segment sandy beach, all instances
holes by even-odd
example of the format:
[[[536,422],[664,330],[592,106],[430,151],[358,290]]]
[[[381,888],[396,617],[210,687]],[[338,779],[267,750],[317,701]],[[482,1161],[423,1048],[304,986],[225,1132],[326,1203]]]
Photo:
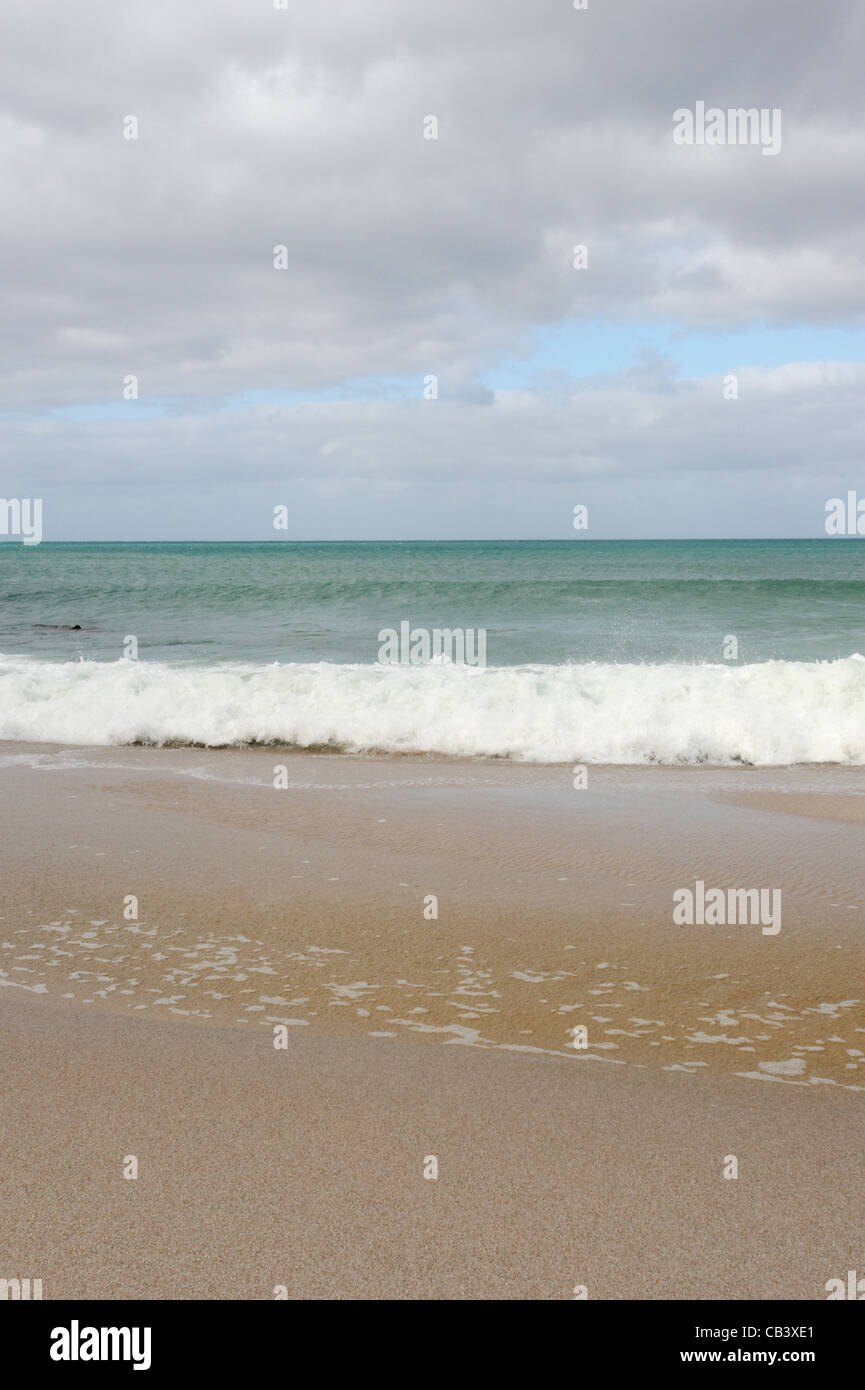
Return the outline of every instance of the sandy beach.
[[[264,1035],[69,1010],[54,1012],[17,999],[0,1009],[4,1059],[2,1223],[5,1265],[43,1279],[44,1297],[270,1299],[281,1284],[290,1298],[571,1299],[578,1284],[594,1299],[820,1299],[827,1279],[861,1263],[861,1110],[847,1095],[508,1055],[366,1038],[297,1037],[289,1052],[275,1052]],[[738,1154],[739,1180],[722,1179],[722,1159]],[[123,1180],[123,1161],[131,1153],[139,1158],[139,1179]],[[438,1157],[438,1180],[423,1179],[424,1158]]]
[[[861,1204],[865,1030],[859,801],[865,783],[855,770],[590,769],[588,788],[575,790],[568,769],[435,759],[294,755],[272,750],[6,748],[0,769],[3,893],[0,969],[4,1183],[0,1205],[9,1273],[42,1277],[46,1297],[272,1298],[281,1284],[291,1297],[571,1298],[577,1284],[597,1298],[821,1298],[826,1280],[862,1262],[854,1214]],[[672,924],[672,891],[697,879],[782,888],[783,930]],[[125,1156],[138,1156],[139,1178],[123,1179]],[[721,1176],[726,1155],[737,1155],[739,1178]],[[426,1156],[438,1157],[438,1179],[423,1178]],[[574,1026],[587,1028],[587,1048],[574,1049]]]

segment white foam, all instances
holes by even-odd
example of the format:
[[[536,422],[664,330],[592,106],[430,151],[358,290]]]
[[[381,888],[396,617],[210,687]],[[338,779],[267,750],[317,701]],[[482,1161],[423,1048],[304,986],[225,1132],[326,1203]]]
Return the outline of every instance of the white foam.
[[[295,746],[500,757],[537,762],[638,764],[654,762],[777,765],[816,763],[865,764],[865,659],[858,655],[829,662],[768,662],[744,666],[663,664],[649,665],[578,664],[477,669],[445,665],[412,667],[319,663],[257,666],[241,664],[198,666],[142,662],[50,662],[32,658],[0,657],[0,739],[87,745],[117,745],[144,742],[216,746],[262,742]]]

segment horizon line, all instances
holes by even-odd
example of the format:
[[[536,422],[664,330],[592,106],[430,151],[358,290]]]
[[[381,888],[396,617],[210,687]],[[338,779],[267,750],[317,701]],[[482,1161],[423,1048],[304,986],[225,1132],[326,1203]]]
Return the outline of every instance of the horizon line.
[[[692,542],[725,543],[808,542],[818,540],[862,540],[860,535],[829,535],[824,533],[812,536],[731,536],[715,537],[693,536],[641,537],[531,537],[377,538],[289,538],[279,539],[245,538],[121,539],[90,539],[40,540],[36,545],[229,545],[270,544],[274,545],[301,544],[321,545],[334,544],[498,544],[577,543],[582,545],[594,543],[649,543]],[[0,547],[20,544],[18,536],[0,536]]]

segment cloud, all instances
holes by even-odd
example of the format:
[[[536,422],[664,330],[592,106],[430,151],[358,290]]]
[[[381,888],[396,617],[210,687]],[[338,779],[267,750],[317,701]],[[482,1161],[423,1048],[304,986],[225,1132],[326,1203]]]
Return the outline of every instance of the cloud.
[[[85,8],[16,2],[0,21],[0,156],[5,206],[0,232],[6,308],[0,335],[0,388],[15,473],[33,469],[59,486],[101,481],[124,491],[135,478],[158,485],[163,468],[192,487],[211,470],[248,477],[297,467],[329,489],[341,475],[393,490],[439,476],[442,486],[485,487],[499,470],[524,485],[568,471],[640,468],[723,470],[733,458],[797,469],[820,442],[778,414],[753,415],[744,395],[724,416],[710,386],[671,386],[671,370],[655,366],[655,382],[599,381],[522,406],[488,392],[497,364],[525,351],[539,324],[672,320],[684,328],[740,329],[749,325],[861,325],[865,308],[861,55],[865,13],[853,0],[796,8],[781,0],[708,7],[676,0],[648,9],[642,0],[608,0],[577,12],[564,0],[369,0],[275,8],[264,0],[151,0],[139,7],[94,0]],[[696,102],[782,108],[783,149],[770,161],[754,147],[675,147],[671,113]],[[373,378],[421,379],[434,372],[448,388],[438,403],[353,403],[290,410],[225,410],[226,399],[248,391],[318,392]],[[830,369],[831,383],[809,378],[808,420],[824,423],[848,467],[848,442],[857,435],[847,388]],[[169,416],[86,423],[51,420],[51,409],[118,401],[126,374],[139,376],[141,402],[168,402]],[[572,268],[574,245],[588,245],[588,270]],[[122,139],[127,115],[139,119],[138,140]],[[438,140],[423,139],[426,116],[437,116]],[[286,246],[286,270],[273,269],[273,247]],[[771,394],[765,380],[754,385],[763,404]]]
[[[293,519],[289,534],[365,538],[410,536],[568,535],[573,505],[588,503],[594,536],[678,534],[686,521],[695,535],[821,534],[825,498],[843,493],[857,476],[865,445],[861,408],[865,365],[802,363],[766,370],[743,368],[737,374],[738,399],[725,399],[723,378],[679,379],[661,359],[647,359],[638,369],[584,381],[551,397],[525,391],[497,392],[491,404],[464,400],[332,402],[167,414],[157,419],[107,420],[87,423],[6,421],[0,428],[4,455],[19,462],[7,476],[10,496],[33,489],[46,498],[45,535],[48,540],[93,536],[93,516],[102,517],[101,538],[222,537],[273,539],[272,507],[285,503]]]

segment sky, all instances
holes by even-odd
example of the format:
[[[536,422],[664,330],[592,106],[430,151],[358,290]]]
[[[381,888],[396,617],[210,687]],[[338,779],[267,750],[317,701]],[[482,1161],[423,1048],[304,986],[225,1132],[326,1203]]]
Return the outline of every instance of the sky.
[[[186,0],[6,1],[0,19],[0,491],[5,498],[42,497],[45,540],[569,538],[575,505],[587,506],[590,526],[578,538],[822,536],[827,499],[865,488],[865,83],[865,8],[859,0],[657,0],[470,0]],[[747,107],[777,114],[780,149],[760,143],[677,143],[675,112]],[[288,530],[273,531],[274,507],[287,508]]]

